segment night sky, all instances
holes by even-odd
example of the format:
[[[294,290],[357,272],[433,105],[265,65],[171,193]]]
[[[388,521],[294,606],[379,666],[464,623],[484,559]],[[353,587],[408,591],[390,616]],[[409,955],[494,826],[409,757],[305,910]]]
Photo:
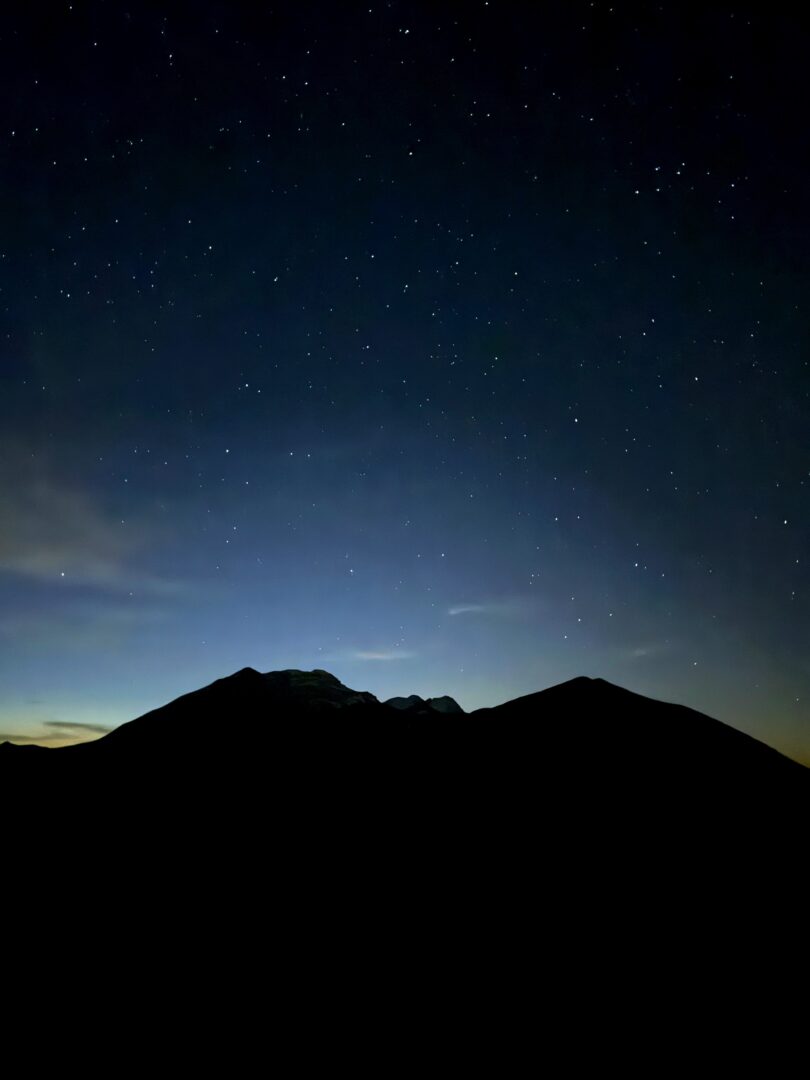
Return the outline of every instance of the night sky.
[[[378,694],[452,695],[469,710],[586,674],[702,710],[810,763],[810,513],[807,59],[810,37],[783,5],[548,3],[303,3],[84,3],[11,6],[0,27],[0,330],[0,737],[57,744],[90,736],[237,669],[326,668],[351,686]]]

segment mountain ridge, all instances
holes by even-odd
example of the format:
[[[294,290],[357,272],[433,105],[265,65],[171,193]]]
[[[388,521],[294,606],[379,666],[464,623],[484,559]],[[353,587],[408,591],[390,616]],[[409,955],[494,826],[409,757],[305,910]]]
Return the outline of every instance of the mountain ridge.
[[[123,724],[98,739],[56,749],[3,742],[0,749],[44,749],[64,755],[94,748],[93,752],[146,736],[147,728],[151,737],[192,736],[196,726],[203,735],[212,715],[242,714],[254,721],[254,736],[263,711],[266,719],[292,713],[311,720],[349,716],[354,720],[388,720],[399,725],[429,718],[475,726],[486,721],[535,719],[546,726],[545,738],[556,744],[571,739],[573,725],[582,723],[583,711],[601,711],[621,716],[621,723],[606,730],[610,740],[647,739],[664,718],[675,727],[669,735],[671,753],[686,739],[700,738],[716,752],[718,741],[740,753],[756,751],[772,760],[780,759],[808,773],[806,767],[750,735],[688,707],[647,697],[598,677],[580,676],[493,706],[466,711],[450,696],[423,698],[415,694],[380,701],[374,694],[348,687],[326,669],[282,669],[263,673],[247,666],[173,700]],[[606,739],[591,722],[586,737],[601,743]],[[569,719],[560,727],[560,717],[567,714]]]
[[[594,887],[607,891],[618,872],[643,895],[653,863],[662,889],[676,870],[696,884],[725,862],[745,881],[752,871],[771,875],[802,864],[804,830],[810,808],[810,770],[738,730],[686,707],[650,699],[598,679],[582,677],[486,709],[442,713],[415,703],[402,710],[352,688],[322,670],[269,672],[242,669],[120,726],[98,740],[58,748],[0,745],[0,799],[5,799],[5,813],[48,824],[57,815],[77,824],[90,822],[106,853],[136,846],[151,867],[157,857],[170,875],[188,851],[201,865],[232,866],[258,873],[266,852],[288,877],[317,881],[326,867],[332,882],[363,881],[373,892],[381,859],[393,884],[404,868],[428,890],[435,879],[453,891],[458,872],[493,895],[506,879],[525,897],[536,895],[538,874],[587,895]]]

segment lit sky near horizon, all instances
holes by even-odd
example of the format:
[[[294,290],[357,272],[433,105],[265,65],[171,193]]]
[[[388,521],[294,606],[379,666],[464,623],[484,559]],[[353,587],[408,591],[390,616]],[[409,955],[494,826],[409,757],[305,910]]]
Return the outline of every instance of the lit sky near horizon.
[[[376,696],[449,694],[470,710],[586,674],[707,712],[810,764],[810,615],[805,566],[808,544],[807,142],[800,139],[806,40],[789,16],[737,5],[685,11],[682,5],[341,4],[302,3],[257,13],[250,4],[173,4],[169,10],[90,3],[9,16],[3,27],[2,230],[0,234],[0,738],[58,743],[91,736],[238,669],[321,668]]]

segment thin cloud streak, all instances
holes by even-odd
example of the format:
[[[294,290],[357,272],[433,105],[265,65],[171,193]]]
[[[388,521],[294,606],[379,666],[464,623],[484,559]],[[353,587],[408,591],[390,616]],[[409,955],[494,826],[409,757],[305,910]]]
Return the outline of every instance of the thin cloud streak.
[[[114,729],[107,725],[80,722],[56,721],[43,721],[43,726],[61,729],[68,731],[74,730],[105,734]]]
[[[453,605],[447,609],[447,614],[454,617],[468,615],[475,615],[490,616],[502,618],[510,618],[522,616],[530,610],[530,602],[520,598],[513,598],[495,601],[471,603]]]

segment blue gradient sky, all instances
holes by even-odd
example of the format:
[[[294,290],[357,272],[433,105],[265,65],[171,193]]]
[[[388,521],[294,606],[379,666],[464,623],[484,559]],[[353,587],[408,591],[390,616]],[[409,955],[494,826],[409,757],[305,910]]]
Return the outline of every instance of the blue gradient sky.
[[[0,736],[57,743],[90,736],[238,668],[322,667],[377,696],[450,694],[471,710],[586,673],[707,712],[810,762],[810,618],[804,561],[808,548],[807,363],[807,151],[794,139],[804,57],[790,17],[715,4],[709,12],[573,4],[547,11],[523,5],[347,5],[338,23],[318,3],[262,14],[243,4],[124,8],[91,3],[56,13],[48,26],[16,14],[3,34],[3,100],[14,103],[0,139],[4,197],[0,281],[4,321],[0,415]]]

